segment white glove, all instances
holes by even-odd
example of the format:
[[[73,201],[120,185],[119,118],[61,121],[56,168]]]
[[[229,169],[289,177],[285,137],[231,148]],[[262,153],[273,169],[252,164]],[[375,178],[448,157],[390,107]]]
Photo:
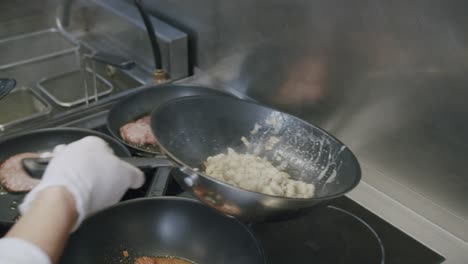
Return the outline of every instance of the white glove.
[[[77,228],[86,216],[118,202],[122,197],[128,188],[138,188],[142,186],[144,182],[144,175],[139,169],[121,160],[113,154],[112,149],[108,146],[106,142],[99,138],[90,136],[70,144],[57,146],[54,150],[52,159],[43,175],[41,182],[27,195],[19,208],[23,215],[30,207],[32,202],[40,191],[52,186],[63,186],[71,193],[74,198],[78,217],[74,230]]]

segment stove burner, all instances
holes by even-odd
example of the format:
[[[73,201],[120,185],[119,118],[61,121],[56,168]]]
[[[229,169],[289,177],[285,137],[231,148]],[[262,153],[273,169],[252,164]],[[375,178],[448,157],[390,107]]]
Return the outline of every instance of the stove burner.
[[[251,227],[261,242],[268,260],[267,264],[286,263],[311,263],[318,264],[322,263],[333,264],[344,263],[349,264],[358,263],[397,264],[412,263],[438,264],[444,262],[444,257],[438,254],[391,225],[347,197],[340,197],[329,202],[329,205],[318,205],[308,213],[283,221],[256,224]],[[145,171],[147,179],[145,185],[138,189],[127,192],[122,200],[133,199],[148,196],[175,195],[193,198],[189,193],[185,193],[169,174],[171,168],[159,168],[157,171]],[[91,128],[109,135],[105,122],[106,115],[100,115],[96,117],[84,118],[68,125],[85,128]],[[0,223],[0,238],[11,228],[11,223]],[[132,153],[137,156],[140,153]]]
[[[329,205],[317,209],[300,217],[285,221],[257,224],[252,227],[254,231],[260,239],[267,254],[268,262],[274,264],[279,263],[314,263],[318,264],[323,263],[332,264],[373,263],[383,264],[385,259],[385,254],[384,247],[381,240],[377,234],[366,222],[355,215],[343,209]]]
[[[444,262],[444,257],[438,254],[383,220],[347,197],[344,196],[333,200],[326,205],[319,205],[313,208],[309,212],[281,221],[249,225],[256,234],[264,248],[268,264],[299,263],[319,263],[335,264],[344,263],[349,264],[358,263],[397,264],[410,263],[438,264]],[[148,196],[181,196],[193,198],[191,194],[184,192],[170,175],[170,168],[158,168],[160,169],[145,172],[147,179],[145,185],[139,189],[127,192],[123,200],[133,199]],[[89,128],[108,134],[109,133],[105,124],[105,115],[98,116],[98,120],[83,120],[73,126]],[[0,224],[0,237],[9,230],[10,225],[4,225]],[[136,157],[140,153],[133,153]]]

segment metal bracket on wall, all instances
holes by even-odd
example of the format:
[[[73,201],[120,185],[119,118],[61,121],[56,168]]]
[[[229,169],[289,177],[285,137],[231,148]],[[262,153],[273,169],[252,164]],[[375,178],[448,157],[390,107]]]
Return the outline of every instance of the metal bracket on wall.
[[[98,46],[107,46],[105,42],[111,42],[113,47],[118,49],[117,54],[125,54],[129,57],[135,60],[137,64],[149,72],[153,72],[154,64],[150,43],[148,39],[145,26],[137,9],[131,1],[113,0],[63,0],[59,9],[61,12],[58,17],[58,24],[62,25],[64,30],[89,30],[85,29],[75,28],[82,23],[78,22],[83,17],[92,22],[93,39],[87,39],[86,42],[95,48]],[[188,35],[184,32],[150,15],[150,19],[156,30],[156,34],[161,51],[162,63],[163,68],[169,75],[172,80],[177,80],[189,76],[188,51]],[[63,9],[67,8],[72,9],[71,13]],[[64,14],[69,14],[69,17],[64,17]],[[70,1],[75,3],[69,5]]]

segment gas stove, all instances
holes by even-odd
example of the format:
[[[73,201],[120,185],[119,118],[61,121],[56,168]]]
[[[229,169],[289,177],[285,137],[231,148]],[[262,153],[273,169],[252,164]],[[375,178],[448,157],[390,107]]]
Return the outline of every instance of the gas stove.
[[[253,224],[249,225],[263,245],[267,259],[267,263],[272,264],[298,263],[333,264],[375,263],[382,264],[393,264],[416,263],[435,264],[444,262],[443,257],[412,238],[347,197],[342,197],[320,205],[301,215],[288,220]],[[170,174],[170,168],[161,168],[146,172],[147,182],[141,189],[131,190],[125,194],[123,200],[155,196],[179,196],[194,198],[177,184]],[[92,129],[108,134],[107,128],[103,125],[99,125]]]
[[[260,241],[264,249],[268,264],[302,263],[327,264],[352,264],[356,263],[401,264],[410,264],[417,263],[434,264],[444,262],[445,258],[438,254],[347,197],[343,196],[318,206],[303,214],[287,220],[252,224],[248,224]],[[145,171],[146,182],[140,189],[130,190],[124,195],[122,201],[144,197],[161,196],[180,196],[193,198],[190,194],[184,191],[171,176],[171,168],[162,168]],[[106,112],[92,117],[76,121],[65,125],[92,129],[109,135],[106,125]],[[6,232],[7,228],[3,227],[0,231],[2,233]]]

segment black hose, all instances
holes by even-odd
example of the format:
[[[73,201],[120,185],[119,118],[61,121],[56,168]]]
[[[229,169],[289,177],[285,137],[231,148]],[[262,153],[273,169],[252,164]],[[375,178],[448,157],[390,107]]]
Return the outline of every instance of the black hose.
[[[162,64],[161,55],[159,47],[153,25],[151,22],[149,15],[148,15],[142,5],[141,0],[134,0],[135,4],[137,7],[140,13],[146,28],[151,45],[153,53],[155,66],[155,69],[160,70],[162,69]]]

